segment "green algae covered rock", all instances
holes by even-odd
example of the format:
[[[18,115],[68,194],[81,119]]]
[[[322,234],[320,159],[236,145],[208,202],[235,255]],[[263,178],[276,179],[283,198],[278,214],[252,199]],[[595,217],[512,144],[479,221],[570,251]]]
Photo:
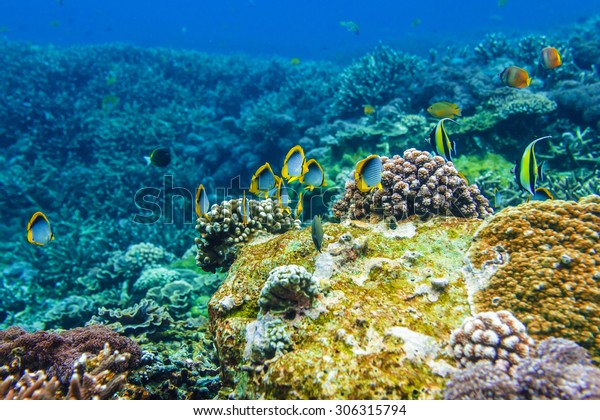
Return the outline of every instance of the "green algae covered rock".
[[[324,224],[323,253],[317,253],[312,242],[309,229],[290,231],[276,237],[246,245],[232,266],[226,279],[209,303],[210,327],[213,332],[221,366],[222,394],[237,398],[300,399],[371,399],[380,398],[403,399],[411,398],[430,399],[441,398],[443,387],[453,367],[453,359],[444,351],[452,333],[470,313],[467,290],[462,279],[463,256],[470,245],[472,236],[482,221],[475,219],[435,218],[426,222],[411,218],[390,229],[383,224],[373,225],[357,222],[345,224]],[[259,304],[261,293],[273,269],[291,264],[304,268],[318,285],[314,297],[277,311]]]

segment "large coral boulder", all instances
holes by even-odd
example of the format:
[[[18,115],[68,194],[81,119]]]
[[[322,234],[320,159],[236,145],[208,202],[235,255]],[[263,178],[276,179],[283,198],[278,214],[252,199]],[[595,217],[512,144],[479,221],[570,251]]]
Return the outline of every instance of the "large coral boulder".
[[[234,398],[306,399],[440,398],[454,361],[444,350],[452,332],[470,313],[467,290],[462,279],[463,257],[471,243],[472,236],[482,221],[477,218],[437,218],[425,222],[411,217],[390,230],[382,224],[374,225],[356,221],[343,224],[324,224],[323,253],[315,251],[309,229],[290,231],[265,241],[249,243],[241,250],[226,279],[209,303],[210,322],[219,356],[224,395]]]
[[[600,196],[591,196],[581,199],[578,203],[557,200],[541,202],[533,202],[505,209],[485,222],[475,236],[473,244],[469,251],[465,273],[474,312],[509,310],[527,326],[528,332],[534,339],[539,340],[553,336],[565,338],[576,342],[589,351],[594,361],[600,361]]]

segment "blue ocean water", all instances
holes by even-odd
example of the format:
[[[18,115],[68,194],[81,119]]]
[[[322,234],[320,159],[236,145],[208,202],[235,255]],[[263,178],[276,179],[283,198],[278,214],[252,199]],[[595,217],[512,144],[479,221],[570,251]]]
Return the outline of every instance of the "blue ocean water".
[[[500,31],[516,35],[559,30],[561,26],[580,21],[600,11],[596,1],[565,2],[558,0],[539,1],[493,0],[480,1],[470,0],[450,3],[430,0],[416,2],[337,0],[307,0],[303,1],[253,0],[198,1],[190,0],[153,1],[135,0],[3,0],[0,4],[0,24],[4,37],[10,40],[60,45],[78,45],[120,42],[149,47],[183,48],[222,53],[244,53],[256,55],[278,55],[289,57],[340,59],[372,49],[379,41],[411,52],[426,51],[429,47],[476,41],[486,32]],[[339,25],[339,21],[354,21],[361,27],[357,37]]]

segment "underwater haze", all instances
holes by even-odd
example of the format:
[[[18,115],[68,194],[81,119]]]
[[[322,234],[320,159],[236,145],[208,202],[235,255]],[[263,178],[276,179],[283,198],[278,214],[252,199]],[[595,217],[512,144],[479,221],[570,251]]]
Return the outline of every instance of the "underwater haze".
[[[600,8],[595,1],[465,1],[457,2],[228,0],[223,1],[5,0],[0,3],[0,281],[0,399],[600,399]]]

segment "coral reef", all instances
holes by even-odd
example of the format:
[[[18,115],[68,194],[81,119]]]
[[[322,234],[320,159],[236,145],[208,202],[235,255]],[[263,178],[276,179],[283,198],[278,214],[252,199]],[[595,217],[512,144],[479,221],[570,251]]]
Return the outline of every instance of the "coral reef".
[[[280,311],[285,312],[289,307],[296,308],[305,306],[309,306],[311,302],[319,292],[319,287],[316,281],[313,277],[304,267],[295,265],[287,265],[274,268],[270,273],[266,282],[261,291],[258,301],[259,307],[265,312],[269,311],[274,312]]]
[[[162,333],[169,328],[173,320],[166,308],[158,305],[155,301],[147,299],[143,299],[138,303],[124,309],[109,309],[102,307],[98,310],[98,315],[94,315],[90,321],[86,325],[92,326],[96,324],[105,325],[116,332],[126,334],[144,334],[151,336]]]
[[[600,197],[588,196],[576,203],[558,200],[526,203],[516,207],[506,208],[484,223],[476,235],[467,255],[465,275],[475,312],[504,309],[513,312],[527,327],[528,333],[538,341],[551,336],[561,337],[574,341],[589,351],[595,361],[600,360],[600,306],[598,302],[600,273],[598,269],[600,262],[597,250],[600,240],[598,229],[600,222]]]
[[[221,397],[283,399],[299,398],[338,399],[408,398],[415,399],[439,398],[453,360],[441,350],[452,332],[470,312],[465,285],[461,280],[462,258],[481,219],[435,218],[428,221],[412,218],[398,223],[395,229],[357,221],[340,224],[325,223],[322,253],[316,252],[308,229],[289,231],[265,241],[249,243],[230,268],[228,276],[209,302],[210,328],[214,335],[223,386]],[[320,291],[309,306],[284,312],[264,311],[260,302],[274,269],[291,264],[302,267],[307,280],[310,272]]]
[[[533,339],[527,335],[525,326],[508,311],[500,311],[498,312],[483,312],[463,321],[461,327],[453,332],[450,341],[453,355],[463,368],[468,367],[483,360],[487,360],[498,366],[494,368],[511,372],[523,359],[529,357],[530,347],[534,345]]]
[[[43,331],[29,333],[17,327],[13,327],[0,331],[0,363],[17,367],[18,371],[22,372],[26,369],[32,372],[40,370],[44,370],[47,377],[56,376],[62,385],[69,383],[74,364],[83,353],[90,353],[95,354],[104,349],[106,344],[123,355],[128,353],[127,360],[119,362],[116,373],[134,368],[139,364],[141,353],[139,346],[133,341],[116,333],[103,326],[90,326],[83,328],[77,328],[59,333],[54,333]]]
[[[263,201],[248,199],[248,220],[244,224],[244,211],[241,198],[222,202],[220,205],[213,205],[208,215],[209,219],[201,218],[197,220],[196,229],[201,235],[195,240],[198,247],[197,264],[205,270],[214,272],[217,268],[226,269],[232,264],[240,248],[247,242],[259,233],[268,233],[272,234],[281,233],[298,226],[291,215],[284,212],[278,200],[267,199]]]
[[[404,152],[403,157],[396,156],[392,158],[382,157],[383,167],[382,182],[383,190],[376,189],[369,193],[362,193],[357,189],[354,181],[347,181],[344,198],[336,203],[333,208],[334,215],[339,218],[364,219],[375,221],[390,217],[400,220],[415,214],[422,216],[433,215],[444,215],[471,218],[483,218],[493,212],[486,198],[481,195],[476,185],[467,186],[451,162],[447,162],[440,156],[433,157],[427,152],[420,152],[413,148]]]
[[[128,361],[132,355],[128,353],[112,352],[109,344],[107,342],[103,349],[98,354],[91,356],[85,352],[75,362],[72,367],[73,372],[70,379],[66,395],[62,393],[66,389],[55,376],[50,379],[44,371],[30,372],[26,369],[24,374],[18,379],[13,375],[2,376],[11,370],[7,365],[0,369],[0,377],[3,381],[0,385],[0,398],[7,400],[24,400],[28,399],[37,400],[69,399],[74,400],[107,399],[113,398],[116,393],[123,388],[126,382],[127,373],[116,374],[116,372],[124,372],[129,365]]]
[[[592,365],[587,352],[575,343],[565,339],[549,338],[540,343],[530,355],[522,360],[510,373],[488,360],[482,360],[456,372],[448,383],[444,393],[444,399],[596,399],[600,398],[600,370]]]

